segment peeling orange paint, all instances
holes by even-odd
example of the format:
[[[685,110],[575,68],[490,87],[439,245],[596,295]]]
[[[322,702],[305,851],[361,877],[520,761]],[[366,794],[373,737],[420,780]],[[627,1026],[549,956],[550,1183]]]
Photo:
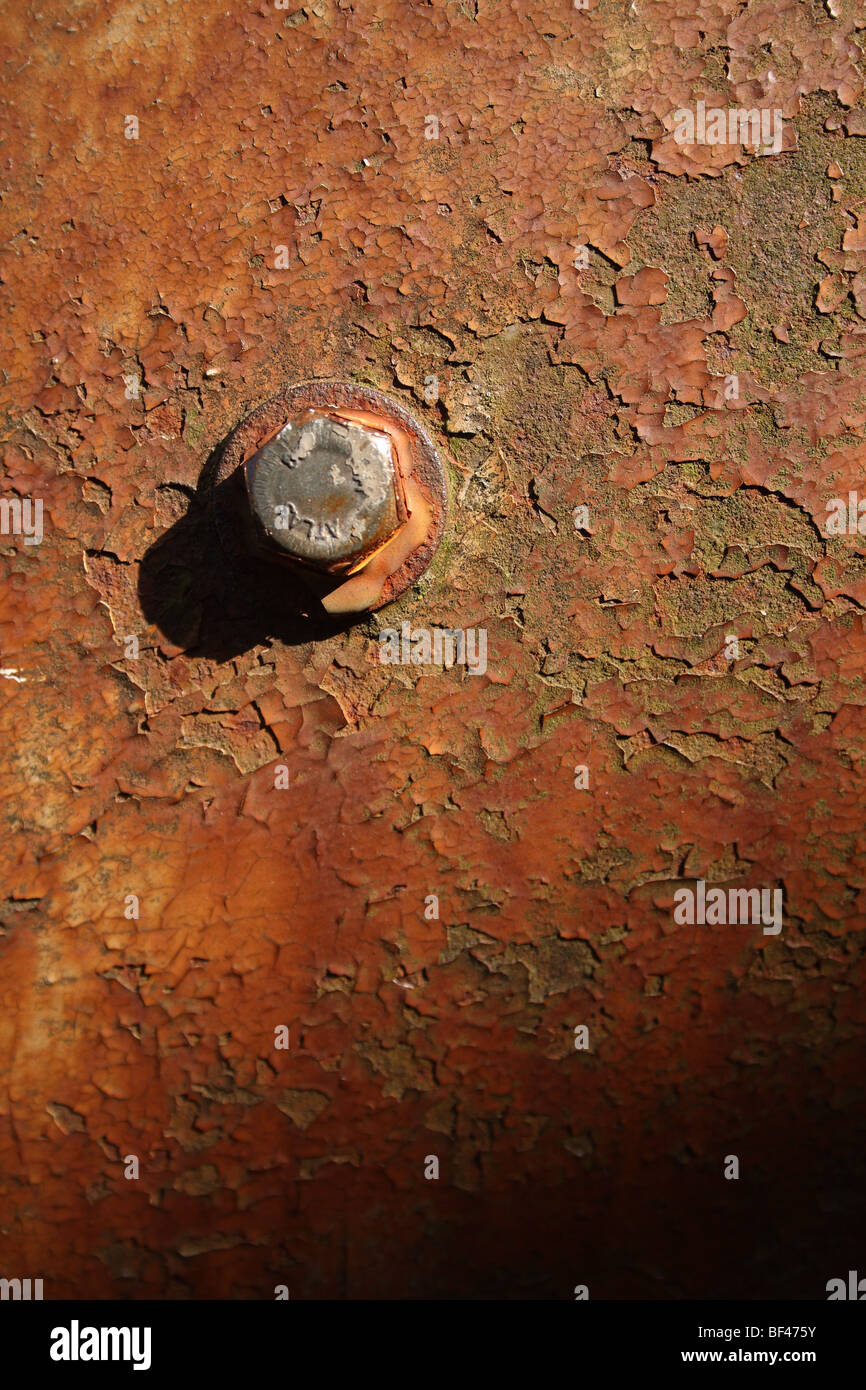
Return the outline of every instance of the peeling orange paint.
[[[821,1298],[828,1277],[863,1261],[855,1218],[862,1180],[864,628],[866,577],[861,534],[827,535],[828,501],[866,493],[866,166],[863,21],[860,0],[639,0],[577,8],[566,0],[315,0],[309,4],[72,6],[52,1],[3,13],[2,382],[4,497],[44,499],[44,540],[2,535],[1,676],[4,747],[0,1146],[3,1273],[45,1277],[45,1297],[270,1297],[281,1283],[296,1297],[566,1297],[582,1282],[599,1298]],[[453,459],[450,529],[423,581],[387,610],[352,627],[278,619],[230,576],[205,507],[208,462],[243,417],[288,384],[322,376],[372,385],[402,400]],[[700,879],[727,887],[784,886],[785,931],[675,926],[674,890]],[[782,112],[782,153],[675,142],[673,113],[697,102]],[[381,628],[486,629],[487,671],[381,663]],[[723,1155],[740,1154],[744,1180],[722,1181]],[[426,1155],[440,1157],[440,1181],[424,1180]]]

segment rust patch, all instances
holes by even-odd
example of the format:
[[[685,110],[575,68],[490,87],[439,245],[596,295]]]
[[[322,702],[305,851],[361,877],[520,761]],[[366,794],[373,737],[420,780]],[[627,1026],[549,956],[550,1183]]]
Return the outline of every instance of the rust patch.
[[[268,1297],[284,1282],[296,1297],[565,1297],[586,1282],[593,1298],[822,1298],[829,1276],[862,1266],[864,927],[864,552],[860,531],[827,534],[828,501],[866,493],[866,161],[862,0],[589,0],[431,0],[335,0],[230,6],[43,2],[38,26],[26,7],[4,7],[0,312],[4,499],[42,499],[44,539],[0,535],[3,747],[0,936],[2,1274],[46,1275],[45,1297]],[[201,469],[241,419],[292,381],[333,378],[394,397],[452,457],[451,523],[422,581],[355,626],[271,623],[214,545]],[[780,936],[673,923],[674,892],[699,880],[724,888],[781,885],[787,925]],[[487,632],[487,671],[380,662],[381,622]],[[677,144],[674,113],[697,104],[780,110],[783,150]],[[743,1180],[723,1181],[723,1155],[741,1154]],[[424,1179],[426,1155],[440,1157],[440,1180]]]

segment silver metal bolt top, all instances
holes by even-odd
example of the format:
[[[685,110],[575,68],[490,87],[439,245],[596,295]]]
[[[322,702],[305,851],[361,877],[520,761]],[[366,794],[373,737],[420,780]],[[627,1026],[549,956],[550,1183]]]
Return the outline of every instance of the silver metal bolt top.
[[[287,555],[317,569],[332,570],[351,566],[389,540],[405,519],[392,442],[385,432],[311,409],[286,425],[245,463],[246,484],[254,519],[269,541]]]

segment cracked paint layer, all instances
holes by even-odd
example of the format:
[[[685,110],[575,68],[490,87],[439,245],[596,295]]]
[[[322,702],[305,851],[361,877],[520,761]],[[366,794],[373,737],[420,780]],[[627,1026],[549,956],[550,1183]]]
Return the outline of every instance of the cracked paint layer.
[[[3,1273],[46,1277],[45,1297],[267,1297],[285,1283],[295,1297],[569,1297],[580,1282],[597,1298],[823,1298],[826,1278],[863,1261],[855,1219],[863,1177],[864,681],[866,570],[858,526],[827,534],[830,499],[866,496],[866,37],[860,0],[589,0],[431,0],[320,0],[288,10],[146,0],[133,10],[47,2],[3,13],[2,339],[5,496],[44,500],[44,540],[0,535],[3,722],[0,1165]],[[246,414],[292,381],[354,380],[402,400],[452,459],[450,529],[422,582],[384,612],[349,626],[278,623],[224,570],[204,500],[204,465]],[[675,926],[674,891],[700,880],[726,887],[783,886],[785,930]],[[676,143],[674,112],[696,104],[780,111],[781,152]],[[379,631],[401,626],[487,630],[486,672],[381,663]],[[721,1179],[727,1153],[741,1156],[741,1182]],[[440,1157],[439,1182],[424,1180],[427,1155]]]

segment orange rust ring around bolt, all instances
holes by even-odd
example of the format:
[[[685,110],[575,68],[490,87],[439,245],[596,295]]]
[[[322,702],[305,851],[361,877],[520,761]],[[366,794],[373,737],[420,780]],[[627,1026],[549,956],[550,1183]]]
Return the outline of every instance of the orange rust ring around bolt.
[[[404,485],[419,487],[430,514],[423,538],[383,581],[379,597],[359,611],[374,611],[397,599],[413,585],[427,569],[443,536],[447,514],[447,487],[445,471],[434,444],[424,429],[404,408],[374,388],[331,380],[313,380],[287,387],[248,415],[226,440],[214,473],[212,496],[214,518],[220,541],[229,558],[243,568],[267,566],[272,576],[275,562],[251,555],[244,541],[243,510],[245,497],[242,487],[226,489],[226,484],[241,483],[244,463],[283,428],[288,421],[309,409],[361,411],[377,417],[384,424],[400,429],[408,442],[408,449],[397,453]]]

